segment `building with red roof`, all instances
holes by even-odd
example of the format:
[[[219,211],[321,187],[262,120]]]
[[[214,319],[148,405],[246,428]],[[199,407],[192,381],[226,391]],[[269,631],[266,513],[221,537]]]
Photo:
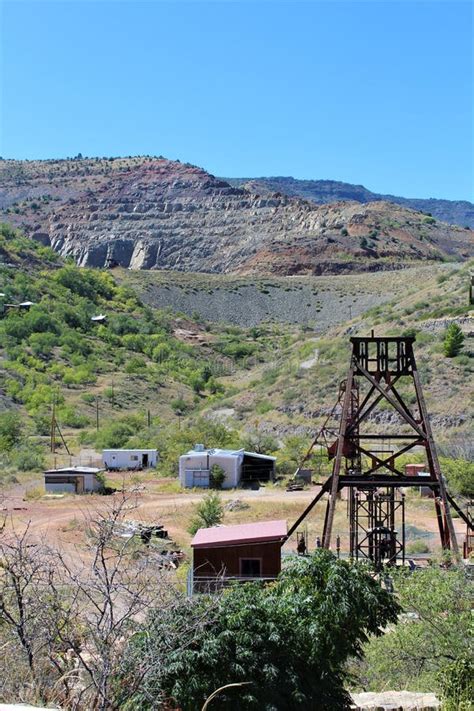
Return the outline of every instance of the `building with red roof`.
[[[190,592],[213,590],[232,581],[267,580],[274,580],[281,571],[281,546],[287,534],[287,525],[285,519],[228,526],[219,526],[198,530],[191,543],[193,550],[193,558],[192,579],[190,583]]]

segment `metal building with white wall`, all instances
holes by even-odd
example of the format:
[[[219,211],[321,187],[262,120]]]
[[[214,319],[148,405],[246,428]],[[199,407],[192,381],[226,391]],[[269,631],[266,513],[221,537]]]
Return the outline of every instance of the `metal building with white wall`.
[[[156,467],[158,460],[158,451],[155,449],[105,449],[102,454],[102,459],[104,467],[109,471],[120,470],[138,470]]]
[[[260,481],[274,480],[276,457],[254,453],[243,450],[207,449],[202,445],[196,445],[194,449],[181,456],[179,462],[179,479],[182,486],[186,488],[199,487],[208,488],[210,483],[211,470],[214,465],[218,465],[225,471],[225,478],[221,488],[234,488],[242,484]]]
[[[47,492],[66,493],[73,493],[77,494],[97,492],[101,490],[103,486],[102,479],[98,476],[103,470],[95,467],[75,466],[47,470],[44,472],[45,482],[45,488]]]

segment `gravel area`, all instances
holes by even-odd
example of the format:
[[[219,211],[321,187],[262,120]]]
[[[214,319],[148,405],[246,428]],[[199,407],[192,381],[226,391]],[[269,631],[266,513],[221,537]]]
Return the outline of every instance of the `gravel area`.
[[[391,300],[399,294],[414,290],[428,278],[447,269],[446,265],[412,267],[396,271],[326,276],[264,278],[242,277],[192,273],[146,271],[136,272],[125,270],[116,274],[118,279],[136,288],[144,302],[156,307],[179,311],[191,317],[199,317],[212,322],[225,322],[244,327],[256,326],[263,322],[290,323],[310,326],[315,332],[323,332],[333,325],[347,321],[361,314],[368,309]]]

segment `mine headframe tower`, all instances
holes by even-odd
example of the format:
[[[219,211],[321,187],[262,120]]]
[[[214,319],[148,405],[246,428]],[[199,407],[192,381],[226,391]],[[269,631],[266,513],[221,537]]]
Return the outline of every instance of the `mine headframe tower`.
[[[328,495],[322,538],[322,546],[330,549],[337,495],[345,487],[349,488],[348,504],[351,557],[368,558],[378,566],[404,558],[404,497],[401,488],[426,486],[432,490],[442,549],[450,549],[458,557],[458,546],[449,506],[449,502],[466,519],[446,490],[439,463],[413,350],[414,337],[370,337],[351,337],[352,351],[347,377],[341,385],[335,408],[313,442],[305,458],[309,458],[312,449],[317,445],[325,447],[332,462],[332,472],[320,491],[288,532],[290,537],[324,494]],[[421,447],[425,450],[429,476],[408,476],[400,469],[399,458],[415,447]],[[395,424],[390,425],[390,433],[371,432],[372,425],[369,417],[382,402],[385,407],[395,412]],[[388,439],[395,444],[388,452],[379,447]],[[330,427],[329,420],[338,415],[338,428]],[[398,532],[396,518],[400,527]]]

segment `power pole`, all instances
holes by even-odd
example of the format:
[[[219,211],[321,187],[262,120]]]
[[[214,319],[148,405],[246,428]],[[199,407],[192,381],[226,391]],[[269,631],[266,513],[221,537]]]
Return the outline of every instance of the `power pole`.
[[[50,449],[51,453],[55,453],[55,435],[56,429],[55,406],[55,396],[53,397],[52,410],[51,422],[50,435]]]
[[[97,395],[96,397],[96,429],[98,432],[99,428],[99,399]]]

